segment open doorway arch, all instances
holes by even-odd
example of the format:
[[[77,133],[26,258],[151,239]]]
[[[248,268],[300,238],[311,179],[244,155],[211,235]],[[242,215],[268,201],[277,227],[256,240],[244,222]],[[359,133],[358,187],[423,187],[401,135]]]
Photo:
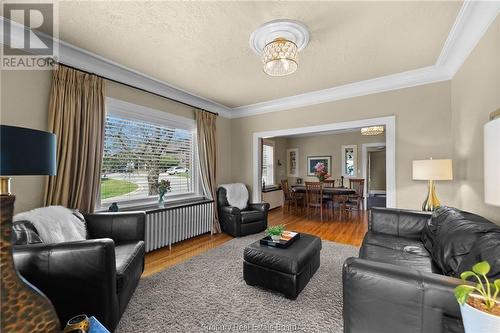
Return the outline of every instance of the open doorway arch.
[[[253,133],[253,137],[252,141],[253,151],[252,168],[253,172],[252,195],[254,202],[260,202],[262,189],[260,170],[261,156],[261,149],[260,140],[267,138],[279,136],[286,136],[299,134],[318,133],[329,131],[341,130],[371,126],[384,125],[386,133],[386,166],[387,198],[387,207],[396,208],[396,175],[395,154],[396,150],[395,129],[395,116],[382,117],[343,122],[304,127],[257,132]]]

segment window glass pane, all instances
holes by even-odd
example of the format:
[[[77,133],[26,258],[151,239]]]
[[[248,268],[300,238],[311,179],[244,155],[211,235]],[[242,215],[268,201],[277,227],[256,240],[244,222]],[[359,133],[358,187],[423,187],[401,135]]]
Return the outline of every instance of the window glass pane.
[[[139,199],[156,198],[158,194],[158,181],[165,179],[171,182],[171,191],[166,195],[193,193],[193,132],[188,130],[117,116],[107,115],[106,120],[104,150],[101,178],[101,203],[118,202]]]
[[[274,173],[273,175],[274,167],[274,148],[272,145],[268,145],[264,144],[263,146],[263,150],[262,173],[262,181],[267,185],[274,185]]]
[[[354,149],[352,148],[346,148],[345,151],[345,174],[349,176],[354,176]]]

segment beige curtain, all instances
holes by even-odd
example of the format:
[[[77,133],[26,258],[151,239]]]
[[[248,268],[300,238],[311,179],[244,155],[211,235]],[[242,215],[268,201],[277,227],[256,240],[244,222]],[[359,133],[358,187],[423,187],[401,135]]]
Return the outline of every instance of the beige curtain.
[[[105,83],[102,78],[59,65],[53,74],[53,83],[49,105],[48,124],[48,130],[56,134],[57,138],[57,175],[50,177],[46,185],[45,205],[61,205],[72,208],[76,208],[83,212],[93,212],[99,191],[100,177],[103,149],[105,121],[105,109],[104,105],[105,93]]]
[[[216,172],[217,168],[216,164],[216,123],[217,115],[201,110],[195,110],[195,116],[197,124],[198,152],[202,183],[205,194],[209,198],[214,200],[214,219],[212,233],[220,233],[221,231],[220,225],[218,219],[216,200]]]

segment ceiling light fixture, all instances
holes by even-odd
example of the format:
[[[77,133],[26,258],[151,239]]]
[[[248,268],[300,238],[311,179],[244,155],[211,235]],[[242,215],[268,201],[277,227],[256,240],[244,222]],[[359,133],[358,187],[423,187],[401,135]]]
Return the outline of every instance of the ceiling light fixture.
[[[367,127],[361,128],[361,134],[365,136],[373,136],[378,135],[384,133],[384,126],[370,126],[372,127]]]
[[[309,33],[307,27],[300,22],[291,20],[277,20],[266,23],[253,32],[250,38],[250,45],[254,52],[262,57],[263,71],[270,76],[285,76],[294,73],[298,67],[298,54],[307,44],[309,40]]]

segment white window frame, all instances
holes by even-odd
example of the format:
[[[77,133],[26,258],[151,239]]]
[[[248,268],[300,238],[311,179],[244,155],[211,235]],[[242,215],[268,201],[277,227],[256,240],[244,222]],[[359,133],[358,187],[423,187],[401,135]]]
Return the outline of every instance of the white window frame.
[[[273,141],[267,140],[263,140],[263,145],[270,146],[273,148],[272,168],[272,184],[267,184],[266,182],[266,187],[269,186],[275,186],[276,184],[276,155],[275,144]],[[263,163],[263,158],[262,161]]]
[[[110,115],[143,121],[166,126],[192,131],[192,139],[193,145],[192,149],[193,163],[192,178],[193,176],[193,191],[188,193],[176,194],[166,194],[167,202],[174,202],[176,203],[187,202],[204,197],[201,181],[198,157],[196,123],[194,119],[187,118],[163,111],[127,102],[109,97],[106,97],[105,106],[106,116]],[[133,208],[153,206],[157,204],[157,198],[146,198],[142,199],[137,199],[121,201],[117,204],[122,208]],[[99,186],[98,197],[96,201],[96,210],[102,210],[107,209],[108,203],[101,204],[100,185]]]
[[[342,171],[342,175],[346,178],[357,178],[358,174],[358,152],[357,145],[342,145],[341,148],[341,154],[342,166],[341,164]],[[345,172],[346,168],[346,164],[345,153],[347,149],[353,149],[353,159],[354,175],[350,175]]]

